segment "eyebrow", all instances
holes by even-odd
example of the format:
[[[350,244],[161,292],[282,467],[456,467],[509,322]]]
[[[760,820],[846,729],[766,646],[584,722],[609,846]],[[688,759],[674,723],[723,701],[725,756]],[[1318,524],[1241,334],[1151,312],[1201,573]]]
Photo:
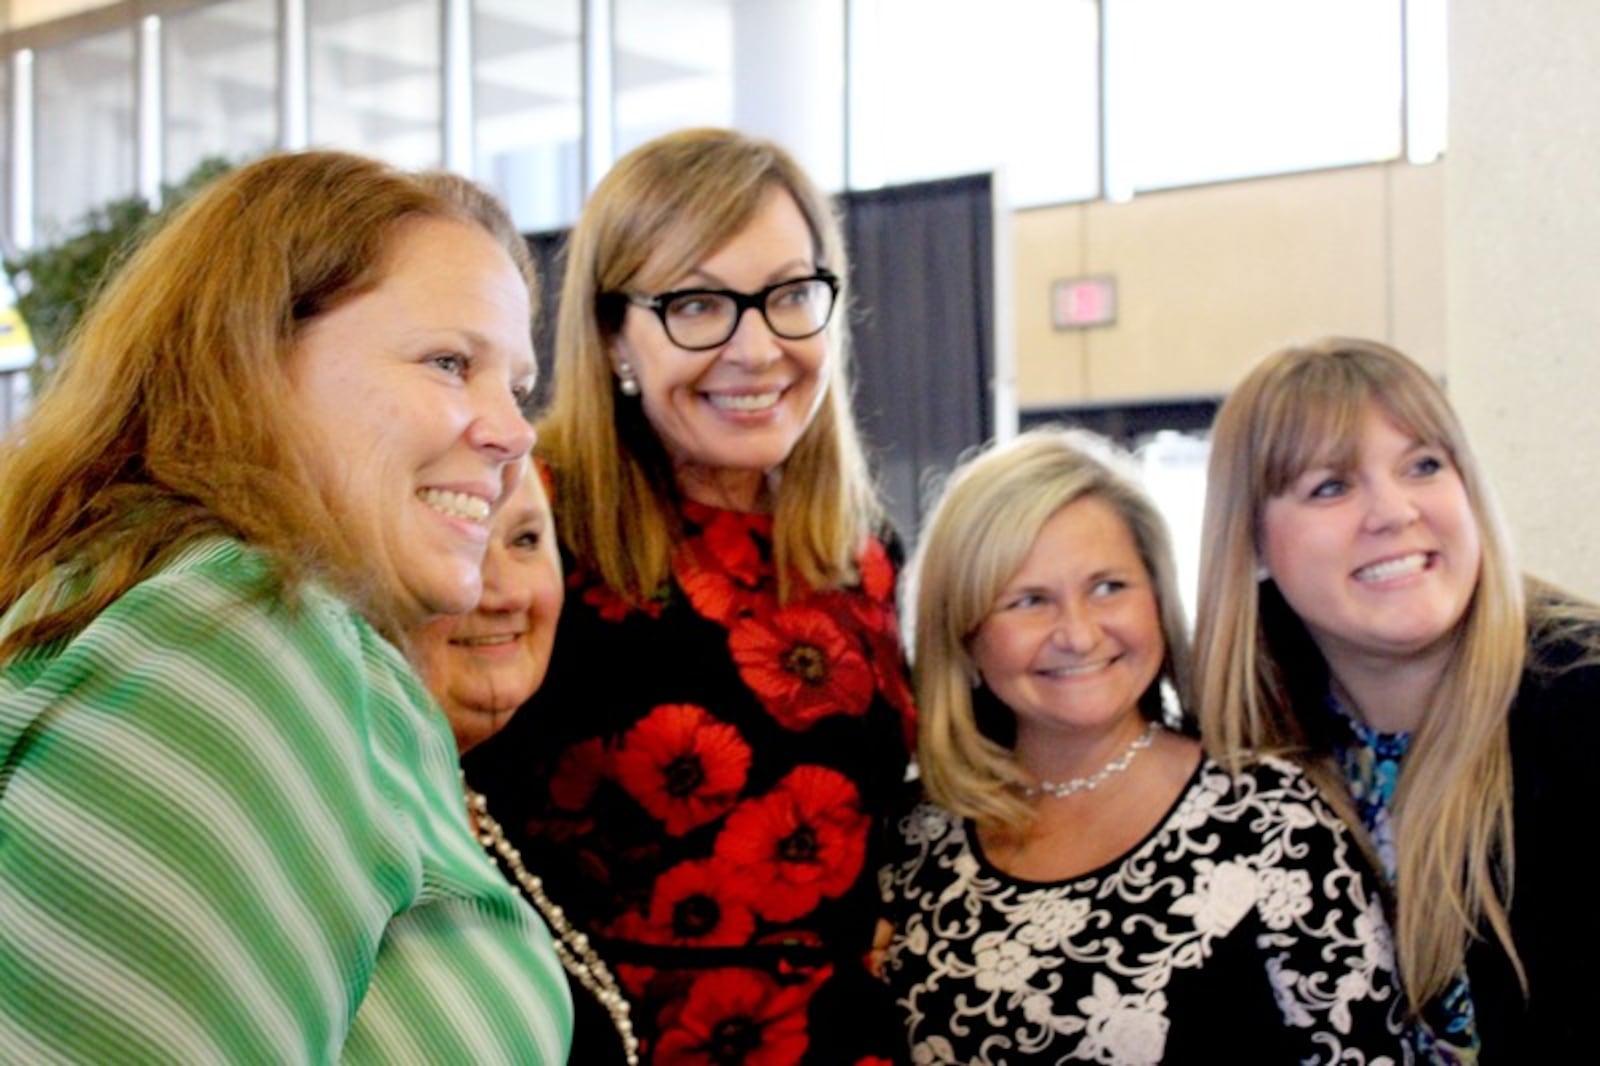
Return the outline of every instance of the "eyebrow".
[[[780,284],[785,280],[798,280],[796,279],[785,279],[784,275],[796,269],[815,270],[817,265],[809,259],[795,258],[782,264],[767,274],[767,284]],[[702,267],[697,266],[686,274],[684,280],[688,282],[696,278],[703,279],[704,287],[717,287],[733,291],[726,281],[707,271]],[[689,284],[689,288],[702,287]]]

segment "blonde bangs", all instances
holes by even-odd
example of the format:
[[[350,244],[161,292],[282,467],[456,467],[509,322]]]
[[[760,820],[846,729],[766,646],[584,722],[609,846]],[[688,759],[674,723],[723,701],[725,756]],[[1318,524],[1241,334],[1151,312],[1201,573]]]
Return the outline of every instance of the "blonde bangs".
[[[1400,367],[1350,342],[1343,347],[1291,349],[1263,383],[1248,448],[1252,458],[1251,483],[1260,488],[1261,498],[1252,502],[1258,505],[1285,491],[1309,469],[1343,470],[1355,465],[1363,420],[1373,405],[1419,444],[1443,448],[1457,464],[1462,436],[1459,424],[1445,405],[1435,383],[1410,367]],[[1333,351],[1341,358],[1305,358]]]

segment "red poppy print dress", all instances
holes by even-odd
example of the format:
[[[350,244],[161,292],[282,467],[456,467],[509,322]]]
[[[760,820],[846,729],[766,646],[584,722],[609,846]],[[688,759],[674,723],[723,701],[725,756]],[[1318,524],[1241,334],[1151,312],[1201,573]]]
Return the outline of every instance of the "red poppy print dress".
[[[672,579],[643,609],[623,604],[592,574],[572,569],[548,679],[500,735],[468,754],[465,770],[554,898],[594,941],[629,993],[647,1062],[762,1065],[884,1063],[905,1042],[885,990],[863,968],[878,910],[875,876],[882,822],[900,794],[915,719],[894,608],[894,547],[872,539],[860,557],[860,585],[777,600],[769,516],[684,505],[685,535],[673,556]],[[575,1037],[573,1062],[583,1062],[584,1033]]]

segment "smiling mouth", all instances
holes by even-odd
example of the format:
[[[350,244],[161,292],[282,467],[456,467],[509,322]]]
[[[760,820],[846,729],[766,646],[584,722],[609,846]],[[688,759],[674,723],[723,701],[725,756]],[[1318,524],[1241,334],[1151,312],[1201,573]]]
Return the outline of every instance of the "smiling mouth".
[[[708,402],[717,409],[738,412],[754,412],[767,410],[775,406],[783,395],[783,390],[774,390],[769,392],[736,394],[714,393],[704,393]]]
[[[1395,558],[1384,560],[1361,568],[1353,573],[1354,580],[1367,583],[1378,583],[1411,575],[1427,569],[1432,558],[1431,553],[1417,552]]]
[[[491,505],[489,501],[470,494],[437,489],[423,489],[418,491],[417,496],[425,504],[436,511],[449,517],[480,523],[488,521],[491,513]]]
[[[1103,671],[1109,667],[1115,662],[1115,658],[1110,658],[1087,663],[1036,671],[1041,675],[1053,679],[1069,678],[1089,675]]]
[[[514,643],[520,638],[521,634],[498,634],[487,636],[463,637],[450,638],[449,643],[453,645],[468,648],[492,647],[506,645]]]

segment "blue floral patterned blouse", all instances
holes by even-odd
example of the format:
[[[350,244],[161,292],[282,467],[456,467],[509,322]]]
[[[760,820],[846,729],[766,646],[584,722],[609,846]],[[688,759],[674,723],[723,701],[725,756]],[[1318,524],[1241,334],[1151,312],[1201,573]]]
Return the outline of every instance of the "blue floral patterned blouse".
[[[1360,721],[1330,696],[1329,705],[1349,726],[1350,743],[1335,747],[1335,753],[1361,818],[1373,842],[1391,885],[1395,883],[1397,871],[1393,803],[1400,771],[1412,738],[1409,732],[1384,733]],[[1424,1010],[1423,1023],[1415,1028],[1415,1044],[1420,1061],[1449,1066],[1469,1066],[1478,1062],[1480,1046],[1469,983],[1464,971],[1441,998]]]

